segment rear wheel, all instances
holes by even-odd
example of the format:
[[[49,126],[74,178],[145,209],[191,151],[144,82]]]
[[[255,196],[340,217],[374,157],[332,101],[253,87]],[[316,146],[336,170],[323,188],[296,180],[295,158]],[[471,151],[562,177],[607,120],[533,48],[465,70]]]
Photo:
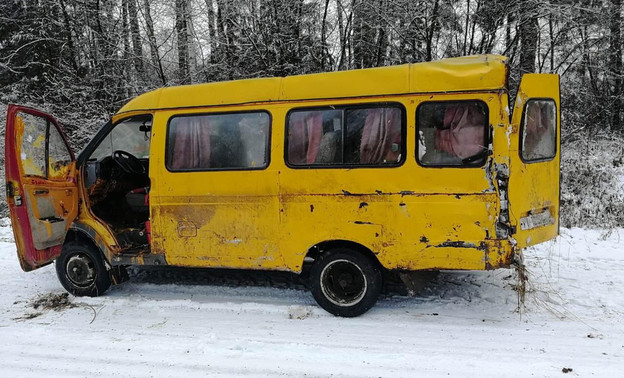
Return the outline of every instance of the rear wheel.
[[[111,285],[110,277],[104,265],[103,259],[99,251],[94,247],[88,244],[77,241],[64,244],[61,254],[56,261],[56,269],[58,278],[65,289],[72,294],[76,296],[90,296],[94,297],[103,294]]]
[[[377,264],[367,257],[350,249],[336,249],[322,255],[315,261],[311,271],[312,286],[311,291],[318,304],[327,311],[335,315],[345,317],[353,317],[361,315],[373,307],[377,300],[382,287],[382,274]]]

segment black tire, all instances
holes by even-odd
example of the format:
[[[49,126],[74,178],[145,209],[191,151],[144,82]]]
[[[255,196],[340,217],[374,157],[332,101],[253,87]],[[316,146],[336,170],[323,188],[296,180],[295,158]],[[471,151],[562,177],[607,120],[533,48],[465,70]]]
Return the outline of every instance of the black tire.
[[[366,312],[375,305],[382,288],[382,275],[380,267],[377,263],[361,253],[345,248],[338,248],[323,254],[315,260],[311,270],[311,291],[318,304],[328,312],[341,317],[356,317]]]
[[[59,280],[64,288],[70,293],[76,296],[88,296],[95,297],[101,295],[110,287],[111,283],[109,274],[105,267],[102,255],[95,247],[86,243],[78,241],[72,241],[63,246],[61,254],[56,261],[56,269]]]

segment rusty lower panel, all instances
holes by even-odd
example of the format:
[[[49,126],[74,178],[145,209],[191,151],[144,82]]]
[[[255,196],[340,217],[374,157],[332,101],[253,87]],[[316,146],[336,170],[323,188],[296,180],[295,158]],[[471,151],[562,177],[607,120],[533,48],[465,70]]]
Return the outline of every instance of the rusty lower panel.
[[[517,249],[514,239],[508,240],[504,239],[502,240],[488,240],[484,243],[486,247],[485,252],[485,270],[491,270],[499,268],[509,268],[513,262]]]
[[[147,253],[143,252],[139,252],[136,254],[125,254],[113,256],[111,263],[113,266],[126,265],[168,265],[168,264],[164,255],[150,254],[148,249]]]
[[[114,255],[120,251],[114,246],[108,246],[105,242],[96,231],[90,226],[85,224],[78,221],[76,221],[70,226],[70,230],[74,231],[79,232],[89,237],[100,250],[104,255],[107,261],[111,261]]]
[[[108,246],[105,242],[92,227],[80,222],[74,222],[70,228],[73,230],[89,237],[103,253],[107,262],[113,266],[124,265],[168,265],[165,256],[161,254],[152,254],[148,245],[138,248],[122,250],[119,246]]]

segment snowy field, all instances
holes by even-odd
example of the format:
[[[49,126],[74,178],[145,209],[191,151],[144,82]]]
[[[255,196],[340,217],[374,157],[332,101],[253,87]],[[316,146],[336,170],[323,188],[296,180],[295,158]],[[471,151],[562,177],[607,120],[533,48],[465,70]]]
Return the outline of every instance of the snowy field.
[[[443,272],[430,283],[421,298],[411,298],[388,292],[369,313],[354,319],[335,318],[319,308],[299,281],[288,275],[225,273],[221,271],[152,268],[132,269],[131,280],[99,298],[66,298],[51,265],[30,273],[20,271],[10,229],[4,219],[0,231],[0,377],[186,377],[209,376],[361,376],[550,377],[569,376],[624,377],[624,230],[596,231],[562,229],[562,235],[557,241],[524,252],[530,276],[525,310],[519,311],[513,270],[486,272]]]

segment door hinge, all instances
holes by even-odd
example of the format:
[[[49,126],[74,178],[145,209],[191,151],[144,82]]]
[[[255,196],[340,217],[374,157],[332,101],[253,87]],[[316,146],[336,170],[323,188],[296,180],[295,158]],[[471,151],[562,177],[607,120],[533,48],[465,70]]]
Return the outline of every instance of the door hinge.
[[[7,182],[6,185],[6,197],[8,198],[12,198],[14,195],[14,187],[12,183],[13,182]]]

